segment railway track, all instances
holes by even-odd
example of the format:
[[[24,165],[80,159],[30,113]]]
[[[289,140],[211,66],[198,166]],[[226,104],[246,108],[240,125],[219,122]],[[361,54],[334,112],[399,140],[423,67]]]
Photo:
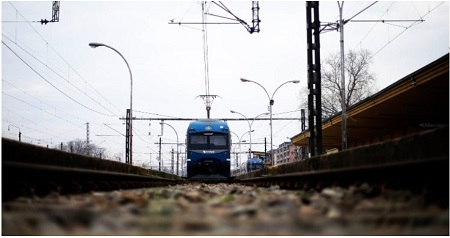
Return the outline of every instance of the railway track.
[[[268,187],[273,186],[288,189],[305,189],[312,188],[317,189],[330,186],[348,186],[363,183],[369,183],[381,189],[408,189],[419,192],[426,192],[430,198],[448,202],[449,187],[448,128],[420,134],[415,136],[366,148],[360,148],[347,152],[324,157],[314,158],[292,164],[287,164],[274,168],[270,168],[227,180],[217,179],[206,179],[203,183],[238,183],[243,185]],[[181,183],[203,181],[199,180],[188,181],[176,176],[116,162],[86,157],[2,139],[3,146],[2,157],[4,194],[2,199],[7,200],[23,195],[28,196],[33,195],[44,196],[51,192],[57,192],[63,194],[148,187],[173,185]],[[380,157],[380,151],[384,151],[388,155]],[[390,162],[386,162],[385,156],[392,157]],[[407,159],[412,157],[421,159]],[[399,159],[391,156],[396,155]],[[385,159],[383,163],[378,162]]]
[[[2,234],[7,235],[448,235],[449,203],[449,181],[448,140],[434,139],[445,145],[439,145],[426,136],[411,140],[407,143],[397,142],[381,146],[382,150],[393,161],[380,163],[374,162],[372,148],[363,148],[365,163],[354,159],[351,155],[361,155],[357,150],[337,155],[311,159],[255,172],[228,180],[186,181],[174,176],[116,163],[70,155],[3,141],[2,162],[3,175]],[[398,161],[393,155],[403,155]],[[380,146],[373,149],[380,152]],[[420,159],[404,159],[412,157]],[[348,166],[349,160],[353,166]]]
[[[271,176],[264,176],[240,179],[239,183],[252,186],[262,186],[267,187],[276,185],[286,189],[301,189],[306,187],[335,186],[346,186],[358,183],[365,182],[377,184],[382,184],[388,187],[416,189],[426,186],[433,187],[448,188],[449,183],[448,178],[448,167],[449,163],[448,158],[439,158],[441,159],[413,161],[393,163],[378,165],[373,165],[336,169],[290,173]]]
[[[177,176],[160,172],[129,165],[123,163],[93,158],[18,142],[2,138],[2,186],[3,190],[2,201],[11,200],[20,196],[36,196],[43,197],[53,192],[61,194],[71,194],[84,193],[96,191],[109,191],[113,190],[174,185],[183,181]]]
[[[410,136],[368,146],[360,147],[335,154],[316,157],[288,164],[267,168],[244,175],[236,177],[239,183],[252,186],[279,186],[286,189],[320,189],[324,187],[335,186],[346,187],[364,183],[368,183],[380,189],[405,189],[421,193],[426,193],[427,198],[438,201],[448,208],[449,198],[449,134],[448,127],[420,133]]]
[[[116,172],[102,171],[90,169],[65,167],[61,166],[45,165],[33,164],[7,161],[3,163],[3,200],[10,200],[20,196],[44,196],[54,192],[61,194],[71,194],[84,193],[96,191],[109,191],[114,190],[173,185],[177,183],[174,179],[163,178],[151,175],[144,175]]]

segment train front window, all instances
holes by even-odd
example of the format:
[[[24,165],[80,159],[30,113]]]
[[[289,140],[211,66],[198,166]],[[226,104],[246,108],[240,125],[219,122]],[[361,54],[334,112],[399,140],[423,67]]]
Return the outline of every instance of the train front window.
[[[208,141],[207,143],[207,136],[206,136],[202,134],[194,134],[189,138],[191,138],[190,143],[192,145],[199,145],[197,146],[207,145]]]
[[[210,145],[214,147],[226,147],[227,143],[227,136],[222,134],[216,134],[218,135],[214,135],[210,136]]]
[[[200,134],[192,134],[190,135],[189,146],[190,149],[227,149],[228,144],[227,142],[227,138],[228,138],[227,134],[219,134],[205,135],[202,133],[198,133]]]

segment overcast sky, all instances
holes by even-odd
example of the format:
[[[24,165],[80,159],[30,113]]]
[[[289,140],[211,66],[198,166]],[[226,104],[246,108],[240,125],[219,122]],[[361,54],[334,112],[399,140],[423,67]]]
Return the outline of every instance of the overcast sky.
[[[200,2],[182,1],[98,1],[61,1],[59,22],[42,25],[36,21],[52,18],[52,1],[26,2],[2,2],[2,136],[17,139],[20,127],[23,141],[51,147],[76,139],[86,139],[86,123],[89,122],[90,141],[114,154],[125,154],[125,126],[119,118],[125,116],[125,111],[130,105],[130,76],[125,63],[116,52],[105,47],[93,49],[87,45],[91,42],[100,42],[115,48],[127,59],[133,75],[133,116],[139,118],[206,118],[206,112],[203,100],[196,96],[206,94],[201,25],[184,25],[168,24],[172,18],[175,22],[201,22],[202,11]],[[300,80],[300,84],[287,84],[280,88],[274,96],[273,117],[299,118],[301,102],[307,97],[299,93],[306,85],[306,9],[304,1],[260,1],[260,33],[249,34],[242,25],[207,25],[210,94],[220,96],[212,102],[211,118],[243,118],[229,110],[237,111],[249,118],[268,112],[268,97],[257,84],[240,82],[239,78],[243,77],[261,83],[271,95],[280,84],[290,80]],[[345,25],[345,50],[368,49],[374,54],[371,70],[376,76],[378,91],[449,52],[449,2],[403,2],[379,2],[357,16],[353,20],[426,20],[422,22],[365,23],[349,22]],[[134,120],[133,159],[135,165],[150,162],[155,167],[161,130],[160,121]],[[273,121],[274,148],[300,132],[300,120],[292,121]],[[269,121],[254,121],[252,128],[252,150],[264,150],[264,137],[270,143]],[[331,53],[339,52],[339,33],[335,31],[321,35],[321,59],[326,58]],[[252,18],[251,1],[222,2],[237,16],[250,24]],[[339,17],[337,1],[320,2],[320,22],[335,22]],[[373,2],[344,2],[344,19],[349,19]],[[244,121],[229,121],[230,129],[249,143],[248,124]],[[177,130],[179,142],[184,142],[188,121],[165,120]],[[163,142],[176,143],[175,131],[165,125],[162,138]],[[209,13],[230,17],[228,13],[214,5],[209,6]],[[176,145],[163,145],[163,156],[168,164],[171,148]],[[225,19],[208,16],[208,22],[231,22]],[[248,144],[241,144],[241,151],[249,150]],[[233,133],[233,143],[240,141]]]

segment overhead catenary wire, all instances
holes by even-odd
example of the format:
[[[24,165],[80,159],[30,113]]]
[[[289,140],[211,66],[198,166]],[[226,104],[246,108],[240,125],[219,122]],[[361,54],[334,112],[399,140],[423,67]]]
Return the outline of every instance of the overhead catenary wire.
[[[48,111],[31,104],[10,94],[3,91],[2,90],[2,94],[3,94],[12,98],[21,102],[37,109],[48,114],[60,119],[66,122],[76,125],[76,124],[73,123],[64,118],[61,117]]]
[[[66,140],[68,140],[68,138],[66,138],[62,137],[59,133],[55,134],[51,134],[47,132],[36,129],[28,126],[24,124],[19,123],[15,123],[11,121],[4,119],[2,119],[2,121],[7,123],[8,124],[10,123],[19,125],[22,128],[25,128],[32,131],[38,132],[38,133],[47,135],[51,137],[52,138],[58,138]],[[45,138],[41,138],[41,140],[48,140],[50,139]],[[49,128],[44,128],[47,129]],[[24,131],[23,129],[21,130]],[[37,137],[36,139],[38,139]]]
[[[446,2],[441,2],[441,3],[437,5],[437,6],[430,10],[424,15],[419,18],[422,20],[416,21],[415,21],[410,25],[406,27],[405,28],[405,29],[398,34],[391,40],[390,40],[383,46],[377,51],[372,55],[372,59],[374,57],[380,52],[384,49],[391,43],[401,35],[407,30],[414,26],[415,25],[422,23],[424,21],[423,19],[429,14],[435,10],[443,4]]]
[[[383,18],[389,11],[395,2],[392,2],[388,7],[384,13],[376,20],[351,20],[352,22],[359,23],[368,23],[373,22],[375,23],[370,30],[366,33],[362,39],[357,45],[355,48],[360,47],[367,38],[368,35],[373,31],[376,26],[380,23],[397,27],[403,28],[403,30],[396,35],[391,39],[388,40],[388,42],[375,51],[371,58],[375,57],[375,56],[383,50],[407,30],[414,26],[423,22],[424,22],[424,18],[433,11],[439,7],[446,2],[441,2],[436,6],[427,12],[425,15],[421,16],[418,11],[416,7],[414,8],[416,12],[419,16],[419,20],[394,19],[394,20],[387,19],[383,19]],[[405,26],[391,23],[392,22],[412,22],[410,25]]]
[[[43,79],[53,87],[76,103],[90,110],[106,116],[113,116],[115,115],[110,115],[99,112],[81,103],[68,95],[53,84],[48,80],[34,68],[29,64],[22,58],[8,45],[3,41],[1,42],[17,57],[34,72],[40,77]],[[45,111],[45,112],[49,114],[72,124],[76,124],[66,119],[51,113],[47,111]],[[13,96],[14,99],[21,101],[26,104],[30,106],[35,107],[34,105],[24,101],[18,98]],[[35,108],[37,108],[43,111],[44,111],[38,107]],[[9,95],[7,96],[11,96],[13,95]],[[40,130],[36,130],[34,131],[38,131]]]
[[[30,103],[11,95],[3,91],[2,92],[3,94],[23,103],[27,105],[37,109],[49,115],[71,124],[77,127],[79,127],[80,126],[76,123],[68,120],[51,112],[50,112]],[[47,130],[52,131],[57,134],[50,135],[56,137],[63,138],[57,135],[64,135],[68,133],[66,132],[58,132],[54,130],[48,128],[42,125],[38,126],[41,127]],[[36,125],[37,125],[35,122],[23,116],[16,113],[12,110],[4,106],[2,107],[4,108],[10,112],[17,115],[30,122]],[[42,132],[42,131],[35,129],[30,128],[32,127],[27,127],[28,128],[37,132]],[[71,140],[66,137],[65,140]],[[83,119],[80,120],[87,121],[87,119],[83,120]],[[23,127],[26,127],[25,125],[22,124]],[[51,134],[46,133],[49,135]]]
[[[138,110],[133,109],[133,112],[136,112],[145,114],[149,114],[159,116],[170,118],[178,118],[180,117],[172,116],[164,115],[156,113],[148,112],[146,112]]]
[[[362,43],[367,37],[370,33],[371,32],[372,32],[375,27],[380,22],[378,21],[372,26],[372,27],[366,34],[359,43],[356,47],[361,46]],[[389,6],[388,8],[381,16],[378,20],[379,20],[380,20],[386,15],[388,11],[394,3],[393,1]]]
[[[209,87],[209,66],[208,51],[207,28],[205,24],[203,23],[207,22],[207,18],[206,11],[204,4],[202,4],[202,20],[203,26],[202,24],[203,34],[203,44],[204,58],[205,84],[205,95],[209,95],[210,94]]]
[[[62,137],[59,135],[65,135],[69,132],[63,132],[59,131],[59,132],[46,127],[43,125],[39,125],[34,122],[34,121],[27,118],[22,115],[20,115],[9,108],[2,106],[2,107],[10,113],[12,113],[33,124],[39,127],[41,127],[48,131],[52,131],[54,134],[47,133],[42,131],[25,125],[25,124],[21,123],[20,126],[36,132],[49,135],[52,138],[60,138],[67,141],[72,140],[74,138]],[[84,123],[80,125],[77,125],[77,124],[50,112],[42,109],[37,106],[24,101],[16,97],[12,97],[15,99],[19,101],[30,106],[38,109],[52,116],[60,119],[73,125],[78,128],[85,125]],[[50,139],[43,138],[37,139],[39,138],[34,138],[37,140],[48,140]],[[11,96],[5,92],[1,92],[7,96]],[[4,119],[4,121],[13,123],[14,122]],[[108,140],[108,141],[113,142],[115,142],[109,139]],[[87,119],[83,120],[87,122]],[[94,123],[92,124],[96,124],[98,123]]]
[[[62,79],[69,84],[79,92],[83,94],[101,107],[103,108],[113,115],[117,116],[119,116],[107,108],[106,107],[91,96],[84,90],[83,90],[70,81],[69,79],[63,76],[59,73],[57,72],[46,63],[39,59],[23,47],[18,44],[4,34],[1,35],[6,39],[10,41],[18,47],[28,55],[30,56],[38,62],[44,67],[48,69]],[[99,94],[99,95],[103,96],[100,94]]]
[[[15,99],[20,101],[28,105],[36,108],[42,111],[47,113],[48,114],[56,117],[65,121],[70,122],[70,121],[63,119],[65,118],[60,117],[55,114],[52,114],[51,112],[44,110],[43,109],[32,104],[26,102],[16,97],[14,97]],[[32,96],[23,91],[24,90],[19,89],[10,83],[3,79],[4,82],[6,82],[20,91],[21,91],[26,94],[32,97]],[[112,129],[118,133],[120,134],[118,135],[124,136],[123,133],[120,132],[111,127],[110,128]],[[33,98],[41,102],[42,103],[47,104],[34,97]],[[80,119],[82,118],[77,117],[78,119],[82,120],[84,119]],[[145,140],[141,138],[141,140],[145,142]],[[12,96],[8,94],[4,92],[6,94],[9,96]],[[75,115],[74,117],[76,117]],[[73,122],[72,124],[74,124]],[[107,124],[106,126],[108,126]]]
[[[114,115],[114,114],[114,113],[107,108],[103,105],[101,104],[91,96],[87,93],[75,85],[63,76],[58,73],[46,64],[33,55],[28,51],[22,47],[13,42],[11,39],[4,35],[2,36],[9,40],[15,44],[21,49],[25,52],[30,56],[32,57],[42,65],[50,70],[62,79],[68,82],[71,86],[75,88],[93,101],[97,103],[98,105],[102,107],[106,110]],[[119,116],[117,115],[115,115],[115,116]]]
[[[77,119],[81,121],[85,121],[87,119],[83,119],[70,113],[66,112],[47,103],[33,96],[21,89],[14,85],[10,82],[6,80],[3,77],[2,81],[7,84],[11,86],[17,90],[18,90],[25,94],[38,101],[42,104],[44,104],[57,110],[72,117]],[[39,108],[40,109],[42,110],[43,109]]]
[[[63,58],[35,28],[29,24],[39,37],[36,42],[40,43],[39,39],[43,39],[43,44],[47,51],[47,60],[32,50],[24,43],[20,41],[20,34],[18,41],[17,36],[17,32],[9,35],[3,34],[3,45],[7,48],[19,59],[29,68],[42,79],[46,79],[48,84],[59,91],[63,94],[67,93],[63,96],[71,96],[70,100],[78,101],[78,104],[82,104],[91,109],[98,109],[89,102],[84,103],[83,98],[78,98],[78,93],[75,97],[70,90],[69,92],[65,87],[70,88],[71,87],[81,92],[91,100],[100,105],[101,104],[109,113],[103,113],[106,115],[110,113],[112,115],[117,116],[109,105],[115,107],[116,109],[120,110],[102,95],[90,84]],[[15,89],[27,95],[14,94],[16,93],[9,94],[16,97],[10,100],[11,97],[5,95],[11,102],[15,103],[16,102],[11,100],[23,100],[18,102],[43,112],[44,114],[52,116],[69,123],[72,123],[83,119],[72,114],[68,117],[66,112],[60,109],[57,109],[49,104],[31,95],[33,93],[27,93],[25,86],[22,90],[14,84]],[[74,72],[77,74],[73,74],[64,76],[63,70],[61,70],[57,67],[52,67],[48,59],[49,50],[57,55],[59,59],[65,62],[69,69],[69,73]],[[97,95],[96,94],[100,95],[108,104],[106,104],[102,101],[95,100]],[[25,17],[10,3],[16,11],[16,16],[20,16],[25,19]],[[87,91],[78,83],[84,81],[85,85],[90,89]],[[28,124],[33,120],[25,119],[26,116],[21,118],[23,118],[27,124],[34,126],[34,124]],[[65,80],[63,82],[60,80],[54,81],[54,75]],[[71,75],[75,75],[77,80],[72,80]],[[37,127],[39,132],[39,128],[45,127],[45,124]],[[31,23],[28,21],[24,21],[24,23]],[[59,85],[64,84],[65,88]],[[96,93],[91,93],[91,89]],[[107,140],[115,142],[117,140]],[[10,93],[7,90],[3,92]],[[103,112],[102,110],[98,110],[96,111]],[[13,43],[8,42],[9,39]],[[30,101],[29,95],[32,99]],[[55,113],[52,112],[54,108]],[[17,116],[21,116],[18,113]],[[51,76],[48,75],[50,72]],[[36,102],[32,100],[37,100]]]
[[[69,69],[72,69],[79,77],[79,78],[83,80],[86,85],[87,85],[97,94],[104,100],[114,107],[119,111],[121,111],[118,107],[113,104],[100,93],[86,80],[81,76],[75,68],[71,66],[71,65],[65,58],[60,55],[58,51],[56,51],[50,43],[33,27],[29,20],[26,19],[14,5],[10,2],[9,3],[16,11],[16,13],[22,17],[34,31],[42,40],[46,45],[46,47],[48,47],[62,60],[69,66]],[[93,101],[96,102],[96,100]]]
[[[49,49],[57,55],[68,67],[69,72],[68,73],[72,71],[76,73],[74,78],[83,80],[87,88],[82,89],[75,84],[78,81],[70,80],[70,74],[65,77],[60,73],[56,70],[50,66],[50,62],[46,62],[44,63],[45,60],[40,60],[32,53],[28,50],[27,50],[22,46],[27,46],[26,44],[17,39],[17,29],[15,35],[15,40],[12,40],[3,33],[3,40],[11,40],[17,47],[21,47],[23,51],[32,57],[37,61],[40,61],[40,65],[44,65],[48,70],[57,75],[65,81],[62,81],[71,84],[72,88],[75,88],[85,96],[95,103],[99,105],[111,113],[111,115],[104,113],[103,114],[107,116],[111,116],[118,117],[118,113],[113,112],[100,101],[92,98],[97,94],[110,105],[114,107],[119,111],[118,107],[113,104],[108,100],[101,94],[78,73],[68,62],[68,61],[63,58],[41,34],[32,26],[28,20],[27,22],[30,27],[44,42],[47,53],[47,61],[48,61],[48,53]],[[12,46],[5,42],[1,42],[8,45],[5,47],[7,47],[14,52],[16,56],[23,61],[29,61],[24,63],[42,78],[46,79],[49,81],[51,81],[49,77],[43,73],[43,71],[37,68],[39,65],[34,64],[28,59],[21,57],[19,53],[15,50],[14,50]],[[91,105],[78,101],[83,98],[78,98],[71,96],[73,100],[74,99],[86,107],[93,110],[94,108]],[[72,95],[67,92],[61,87],[54,83],[48,83],[53,87],[61,90],[58,90],[65,93],[68,95]],[[16,19],[19,15],[26,20],[24,16],[11,4],[10,4],[16,11]],[[85,90],[89,89],[94,91],[94,93],[89,93],[91,92]],[[107,140],[110,142],[116,142],[113,140]],[[5,28],[3,32],[7,32]],[[94,111],[100,112],[101,111],[95,110]],[[40,57],[43,59],[46,57]],[[60,69],[59,72],[63,72]],[[71,89],[68,86],[67,89]],[[98,125],[98,123],[94,123]]]
[[[70,99],[74,102],[87,109],[93,112],[106,116],[114,116],[116,115],[107,114],[100,112],[89,107],[76,100],[72,97],[67,94],[57,87],[47,79],[44,77],[34,68],[22,58],[9,46],[3,41],[2,40],[3,45],[4,45],[16,56],[26,65],[41,78],[49,84],[54,88],[65,96]]]

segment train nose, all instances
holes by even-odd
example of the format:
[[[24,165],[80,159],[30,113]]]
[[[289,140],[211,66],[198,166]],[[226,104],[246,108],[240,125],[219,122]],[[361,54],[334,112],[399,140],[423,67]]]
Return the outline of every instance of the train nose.
[[[220,171],[220,161],[213,159],[203,159],[198,162],[198,168],[204,172],[209,173],[214,173]]]

